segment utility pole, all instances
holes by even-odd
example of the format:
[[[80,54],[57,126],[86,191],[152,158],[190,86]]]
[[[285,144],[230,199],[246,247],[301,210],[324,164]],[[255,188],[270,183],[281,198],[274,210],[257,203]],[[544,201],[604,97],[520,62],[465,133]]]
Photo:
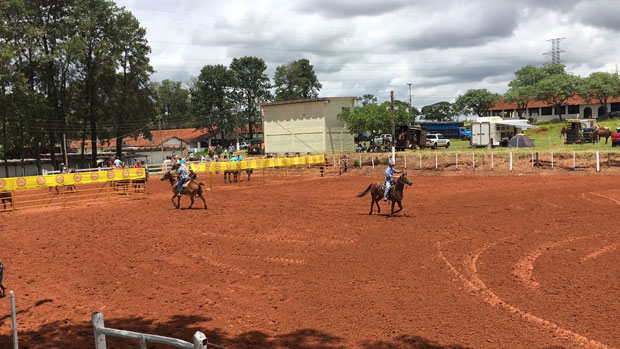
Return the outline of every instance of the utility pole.
[[[391,142],[392,148],[392,162],[395,162],[395,130],[394,109],[394,91],[390,91],[391,99],[391,113],[392,133],[392,138]]]
[[[65,167],[66,165],[68,169],[69,167],[68,157],[67,150],[66,135],[63,131],[63,145],[62,150],[64,153]],[[53,149],[52,151],[54,151]]]
[[[161,142],[161,146],[162,164],[163,164],[165,160],[164,149],[164,139],[162,129],[162,121],[165,114],[166,116],[167,112],[164,112],[166,113],[160,115],[159,123],[159,127]]]
[[[407,83],[407,84],[409,88],[409,112],[412,113],[412,95],[411,93],[412,83]]]

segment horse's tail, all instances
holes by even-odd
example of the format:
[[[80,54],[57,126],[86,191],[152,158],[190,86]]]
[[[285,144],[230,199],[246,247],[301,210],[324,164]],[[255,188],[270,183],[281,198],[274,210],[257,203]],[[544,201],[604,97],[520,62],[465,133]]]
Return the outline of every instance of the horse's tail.
[[[369,193],[372,187],[372,184],[370,184],[366,190],[358,195],[358,197],[362,197]]]
[[[199,187],[199,192],[202,193],[202,187],[204,186],[206,191],[207,191],[211,190],[209,189],[207,184],[201,181],[202,182],[197,182],[197,183]]]

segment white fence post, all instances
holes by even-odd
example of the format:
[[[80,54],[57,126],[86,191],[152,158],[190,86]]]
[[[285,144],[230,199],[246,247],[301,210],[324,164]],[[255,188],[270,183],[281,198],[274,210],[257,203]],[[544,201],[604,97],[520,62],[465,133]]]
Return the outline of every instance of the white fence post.
[[[456,160],[456,169],[458,169],[458,153],[455,154]]]
[[[406,170],[407,166],[407,156],[405,153],[404,158],[404,167]]]
[[[375,166],[374,163],[374,156],[371,156],[372,167],[374,171]]]
[[[494,168],[494,156],[492,152],[491,153],[491,170],[495,169]]]
[[[435,158],[435,168],[437,171],[438,167],[438,156],[439,155],[435,154],[436,155]]]
[[[360,153],[359,158],[359,166],[361,170],[362,167],[362,157]]]
[[[421,171],[422,169],[422,155],[420,152],[419,157],[419,165]]]
[[[194,334],[193,339],[194,349],[206,349],[207,347],[207,339],[204,333],[198,331]]]
[[[534,168],[534,156],[532,151],[531,156],[531,167]]]
[[[18,349],[18,345],[17,326],[16,317],[15,302],[14,291],[10,291],[10,298],[11,314],[12,322],[13,344],[13,349]]]
[[[105,327],[104,322],[103,314],[98,312],[94,312],[91,317],[94,330],[95,340],[95,349],[106,349],[106,340],[105,335],[101,334],[99,330]]]
[[[511,173],[513,170],[513,154],[514,153],[510,152],[510,160],[509,167]]]
[[[554,169],[554,154],[552,151],[551,156],[551,168]]]
[[[475,172],[475,153],[472,153],[472,168]]]
[[[600,155],[598,150],[596,153],[596,171],[599,172],[600,172]]]
[[[573,152],[573,170],[577,169],[576,168],[576,152]]]

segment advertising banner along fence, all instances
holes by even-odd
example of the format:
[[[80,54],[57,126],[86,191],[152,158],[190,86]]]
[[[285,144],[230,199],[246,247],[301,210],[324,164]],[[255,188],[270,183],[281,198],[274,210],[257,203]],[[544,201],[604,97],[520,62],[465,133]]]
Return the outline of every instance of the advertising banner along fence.
[[[238,161],[226,162],[198,163],[189,164],[189,167],[196,172],[217,172],[252,169],[257,169],[283,167],[287,167],[305,165],[325,164],[325,155],[310,155],[308,156],[304,156],[289,158],[250,159]]]
[[[131,168],[125,169],[101,171],[61,174],[38,176],[4,178],[0,178],[0,191],[12,191],[24,189],[33,189],[83,184],[104,183],[113,181],[134,180],[146,179],[146,171],[142,168]]]

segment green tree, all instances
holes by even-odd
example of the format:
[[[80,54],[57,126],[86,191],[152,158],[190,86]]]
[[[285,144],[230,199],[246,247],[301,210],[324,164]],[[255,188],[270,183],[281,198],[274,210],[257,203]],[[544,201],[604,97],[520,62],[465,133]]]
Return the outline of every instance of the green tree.
[[[458,97],[454,104],[455,111],[460,112],[466,115],[470,115],[474,114],[479,117],[483,117],[488,113],[489,109],[497,103],[501,95],[487,91],[486,89],[470,89],[465,94]]]
[[[277,67],[275,73],[274,80],[276,91],[275,100],[280,101],[317,98],[319,91],[322,87],[314,71],[313,67],[307,59],[300,59]]]
[[[509,84],[510,89],[504,94],[504,100],[510,103],[515,103],[517,106],[517,111],[519,118],[522,118],[530,102],[537,97],[535,87],[538,82],[549,76],[559,74],[565,74],[565,66],[561,64],[551,64],[543,67],[537,67],[529,65],[523,67],[514,73],[516,77]]]
[[[361,102],[362,106],[366,106],[368,104],[375,104],[377,103],[377,99],[374,95],[370,94],[366,94],[361,97],[357,98],[359,99],[357,100]]]
[[[166,116],[163,120],[163,128],[182,128],[187,127],[187,120],[189,117],[189,90],[182,87],[182,83],[166,79],[160,82],[151,83],[151,88],[155,94],[156,106],[158,113]]]
[[[200,74],[197,79],[195,88],[191,93],[191,98],[190,107],[192,111],[197,117],[199,128],[206,128],[211,131],[218,130],[224,134],[233,130],[235,125],[235,120],[232,110],[239,98],[235,93],[235,88],[236,84],[234,72],[223,65],[208,65],[203,67]]]
[[[505,93],[503,97],[506,102],[513,103],[517,104],[517,109],[518,117],[522,118],[526,111],[530,102],[535,96],[535,91],[533,86],[522,86],[518,87],[514,87],[510,89]]]
[[[370,132],[374,136],[383,133],[391,133],[391,103],[387,101],[379,105],[375,103],[368,103],[360,107],[357,107],[352,110],[343,112],[338,115],[338,118],[346,123],[350,132],[354,134],[366,132]],[[409,107],[407,102],[395,100],[394,120],[396,125],[409,125],[415,120],[415,114],[408,112]]]
[[[561,108],[564,103],[577,92],[577,87],[580,82],[580,77],[568,74],[555,74],[547,77],[538,82],[535,86],[536,93],[538,99],[545,102],[554,107],[558,114],[561,121],[562,119],[562,110]]]
[[[620,78],[617,73],[595,72],[585,78],[583,78],[577,88],[578,93],[589,103],[593,100],[595,100],[603,106],[608,113],[608,102],[610,98],[616,97],[620,96]]]
[[[137,19],[129,12],[121,9],[116,15],[113,36],[113,50],[118,56],[119,71],[116,75],[116,86],[111,94],[115,109],[115,118],[114,122],[115,130],[114,135],[116,139],[116,157],[122,156],[123,137],[134,136],[143,132],[154,119],[155,111],[152,99],[152,91],[149,87],[149,78],[153,71],[149,61],[148,55],[151,51],[146,38],[146,30],[141,27]]]
[[[458,113],[454,109],[452,104],[446,101],[442,101],[431,105],[425,106],[421,109],[421,113],[426,120],[445,121],[452,121]]]
[[[72,23],[76,30],[76,34],[73,39],[78,58],[77,65],[80,72],[80,90],[79,101],[84,107],[84,114],[85,121],[88,125],[92,149],[91,162],[91,167],[97,167],[99,133],[103,132],[98,127],[98,122],[109,122],[113,111],[111,105],[107,103],[116,86],[117,55],[112,51],[113,47],[114,17],[117,10],[113,3],[105,0],[76,0],[76,4],[72,18]]]
[[[272,99],[270,91],[270,80],[268,76],[265,72],[267,67],[263,59],[255,57],[244,57],[240,58],[234,58],[229,67],[235,75],[236,85],[239,94],[240,108],[249,129],[249,139],[253,138],[253,125],[260,121],[260,105],[263,103]]]

